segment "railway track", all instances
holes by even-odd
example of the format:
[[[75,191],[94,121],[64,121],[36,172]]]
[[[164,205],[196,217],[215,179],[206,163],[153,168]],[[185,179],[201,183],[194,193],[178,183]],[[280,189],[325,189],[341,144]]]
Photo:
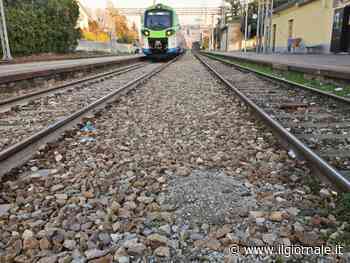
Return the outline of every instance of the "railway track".
[[[320,246],[334,248],[337,244],[342,245],[349,231],[347,225],[348,220],[338,214],[338,195],[327,186],[322,184],[320,189],[311,187],[307,180],[312,173],[301,162],[288,158],[287,151],[281,148],[274,136],[242,106],[242,102],[188,52],[180,61],[174,63],[127,95],[109,103],[93,117],[89,114],[81,123],[91,120],[97,130],[90,135],[94,140],[88,143],[80,141],[87,135],[76,129],[67,131],[61,139],[42,148],[25,164],[6,175],[0,185],[0,262],[211,262],[335,262],[349,262],[350,253],[325,255],[316,252]],[[315,248],[315,253],[282,255],[278,254],[259,255],[242,253],[231,255],[231,248],[236,249],[238,244],[243,248],[247,246],[300,247]]]
[[[147,63],[135,63],[135,64],[115,69],[83,78],[77,80],[67,81],[61,84],[56,85],[52,87],[44,89],[40,87],[39,88],[35,88],[29,92],[21,95],[11,95],[4,98],[0,99],[0,112],[9,110],[11,107],[22,104],[25,104],[34,99],[54,93],[60,92],[67,88],[72,88],[72,86],[84,85],[86,83],[91,83],[94,81],[98,81],[111,78],[118,75],[126,73],[139,68],[145,65]]]
[[[14,168],[24,163],[39,149],[41,145],[56,139],[64,131],[80,121],[82,117],[91,112],[95,112],[112,100],[118,95],[128,91],[144,81],[150,78],[175,61],[173,60],[163,64],[142,63],[122,68],[71,82],[52,88],[25,95],[21,97],[9,99],[5,101],[0,102],[0,109],[3,111],[0,114],[0,131],[2,135],[0,142],[0,178]],[[135,71],[138,70],[137,77]]]
[[[242,68],[220,59],[214,59],[196,54],[197,58],[217,77],[229,87],[267,123],[281,140],[283,145],[289,149],[290,155],[307,161],[315,172],[325,177],[341,191],[350,191],[350,141],[349,137],[350,119],[350,102],[346,99],[316,90],[281,79],[258,76],[246,68]]]

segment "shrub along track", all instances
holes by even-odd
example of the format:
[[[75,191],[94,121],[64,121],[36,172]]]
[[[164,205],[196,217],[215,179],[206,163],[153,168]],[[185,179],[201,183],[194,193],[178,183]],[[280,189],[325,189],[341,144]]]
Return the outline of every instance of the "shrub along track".
[[[303,244],[312,246],[327,244],[343,234],[344,224],[334,217],[335,194],[325,187],[320,194],[311,191],[304,181],[310,174],[302,163],[289,159],[286,151],[280,148],[273,135],[255,121],[232,93],[215,80],[204,67],[189,54],[150,80],[142,87],[112,103],[95,118],[90,118],[97,130],[90,134],[95,141],[81,142],[83,135],[79,129],[73,129],[60,141],[40,150],[36,156],[18,170],[14,178],[3,183],[0,193],[0,259],[28,262],[208,262],[236,262],[229,254],[229,247],[234,244],[247,245]],[[251,256],[239,256],[240,262],[270,262],[280,256],[255,257]],[[297,262],[314,262],[317,256],[295,256],[283,259]],[[321,256],[324,262],[332,262],[334,257]],[[343,263],[350,258],[345,254]]]
[[[228,63],[226,63],[201,56],[202,61],[216,72],[215,75],[226,81],[229,86],[261,117],[267,122],[282,140],[285,145],[291,149],[291,154],[304,159],[308,161],[311,167],[320,174],[327,178],[335,186],[344,191],[350,191],[350,142],[349,138],[350,118],[350,100],[315,90],[309,90],[302,86],[292,85],[282,80],[274,79],[274,81],[263,79],[248,70],[243,70],[234,68]]]

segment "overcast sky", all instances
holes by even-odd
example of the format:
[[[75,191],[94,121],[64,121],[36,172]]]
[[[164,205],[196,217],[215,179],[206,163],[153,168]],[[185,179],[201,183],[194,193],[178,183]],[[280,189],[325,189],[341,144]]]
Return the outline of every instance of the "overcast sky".
[[[169,5],[175,7],[209,7],[213,7],[220,6],[222,2],[222,0],[158,0],[157,3],[161,3]],[[154,0],[113,0],[115,6],[120,7],[146,7],[152,5],[153,1]],[[81,0],[82,3],[89,7],[95,8],[98,7],[103,8],[106,4],[106,0]]]
[[[158,0],[155,2],[165,4],[174,7],[217,7],[222,5],[223,0]],[[153,0],[112,0],[115,6],[121,8],[144,8],[149,6],[153,4]],[[90,8],[105,8],[107,0],[80,0],[83,5]],[[180,18],[180,23],[183,25],[193,24],[197,24],[201,21],[199,17],[193,16],[185,16]],[[141,25],[140,23],[141,21],[139,16],[128,16],[127,18],[130,25],[135,22],[139,29]]]

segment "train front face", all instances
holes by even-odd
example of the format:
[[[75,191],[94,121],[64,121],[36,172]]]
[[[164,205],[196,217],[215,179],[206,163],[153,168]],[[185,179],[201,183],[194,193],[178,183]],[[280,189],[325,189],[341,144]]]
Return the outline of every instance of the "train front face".
[[[175,56],[180,53],[180,49],[178,46],[176,37],[178,33],[179,28],[176,14],[172,8],[159,4],[146,10],[143,19],[142,38],[143,36],[143,53],[147,56],[153,58],[165,58]]]

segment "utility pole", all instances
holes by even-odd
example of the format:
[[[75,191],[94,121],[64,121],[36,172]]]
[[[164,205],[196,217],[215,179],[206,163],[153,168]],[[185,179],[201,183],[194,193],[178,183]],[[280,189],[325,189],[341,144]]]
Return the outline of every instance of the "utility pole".
[[[271,0],[269,12],[269,37],[268,42],[269,40],[269,44],[268,46],[270,51],[272,52],[271,44],[272,38],[272,22],[273,10],[274,0]]]
[[[264,41],[264,37],[265,21],[265,13],[266,15],[265,8],[266,6],[265,1],[267,0],[262,0],[261,2],[261,6],[260,23],[260,41],[259,52],[261,52],[263,51]]]
[[[257,22],[256,39],[256,53],[259,53],[260,37],[260,13],[261,11],[260,0],[258,0],[258,7]]]
[[[265,8],[264,25],[264,30],[263,35],[264,39],[263,46],[263,52],[266,53],[267,53],[268,49],[268,30],[269,20],[268,22],[269,14],[269,1],[271,0],[265,0]]]
[[[264,53],[268,53],[270,51],[271,47],[272,26],[273,4],[274,0],[265,0],[265,12],[264,10],[265,16],[263,20],[264,22],[264,27],[263,25],[264,31],[263,36],[264,40],[263,45],[263,51]]]
[[[246,54],[247,50],[247,46],[248,30],[248,17],[249,5],[248,0],[246,0],[245,3],[245,26],[244,43],[244,51]]]
[[[216,40],[215,34],[216,30],[215,30],[214,15],[211,16],[212,33],[212,43],[213,41],[212,46],[212,50],[215,50],[216,48],[216,43],[215,38]]]
[[[9,61],[12,60],[8,38],[6,22],[5,13],[4,9],[3,0],[0,0],[0,32],[1,44],[3,52],[3,60]]]

